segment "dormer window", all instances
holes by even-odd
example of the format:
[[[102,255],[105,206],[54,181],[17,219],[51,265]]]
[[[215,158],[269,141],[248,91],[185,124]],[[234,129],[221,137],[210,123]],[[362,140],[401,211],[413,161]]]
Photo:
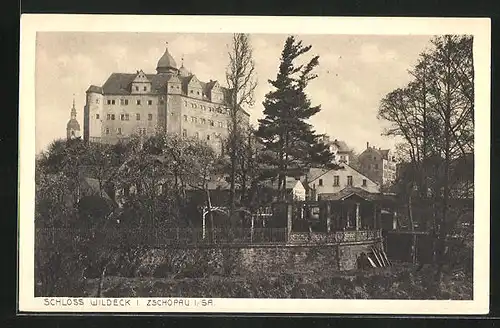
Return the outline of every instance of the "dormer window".
[[[135,90],[138,91],[139,91],[139,87],[137,86],[135,86]]]
[[[143,91],[147,91],[147,87],[145,85],[143,88]]]

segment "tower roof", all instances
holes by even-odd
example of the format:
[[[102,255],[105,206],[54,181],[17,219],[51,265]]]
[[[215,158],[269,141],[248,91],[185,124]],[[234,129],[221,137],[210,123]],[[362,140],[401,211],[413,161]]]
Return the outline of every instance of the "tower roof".
[[[173,69],[177,71],[177,65],[174,59],[171,55],[168,50],[167,46],[163,55],[159,60],[157,64],[157,68],[156,68],[158,73],[168,72]]]
[[[80,126],[77,120],[75,119],[70,119],[67,124],[67,130],[80,130]]]

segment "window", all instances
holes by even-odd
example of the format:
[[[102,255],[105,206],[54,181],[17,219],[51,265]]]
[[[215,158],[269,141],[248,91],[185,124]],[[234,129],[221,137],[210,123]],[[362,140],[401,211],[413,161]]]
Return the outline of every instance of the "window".
[[[205,118],[201,118],[200,120],[202,124],[206,124],[206,119]]]
[[[125,105],[128,105],[128,99],[125,99]]]
[[[184,117],[184,121],[187,121],[188,119],[187,115],[182,116]]]
[[[135,90],[138,91],[139,91],[139,90],[138,86],[135,86]]]
[[[334,175],[334,180],[333,185],[335,186],[339,186],[339,177],[337,174],[335,177]]]
[[[192,90],[190,90],[190,93],[194,93],[194,91]]]
[[[111,120],[115,120],[115,114],[111,114]]]
[[[323,186],[323,180],[321,179],[319,179],[319,186]]]
[[[107,136],[108,134],[109,136],[109,128],[106,128],[105,132]]]
[[[107,120],[110,120],[111,118],[111,114],[107,114]]]
[[[121,114],[120,117],[121,121],[124,121],[125,119],[125,114]]]
[[[199,139],[199,132],[195,132],[195,135],[196,139]]]
[[[136,120],[138,120],[139,122],[140,118],[140,113],[137,113],[136,116]]]
[[[141,105],[141,100],[140,99],[136,99],[138,100],[136,101],[137,105]]]
[[[125,100],[124,99],[120,99],[120,105],[124,105],[125,104]]]
[[[201,92],[197,91],[197,95],[200,95],[200,93]]]
[[[209,121],[210,126],[214,126],[214,121],[210,120]]]
[[[99,114],[96,114],[96,119],[99,119],[100,115],[99,117]]]
[[[107,101],[108,106],[109,105],[111,104],[111,100],[109,98]]]
[[[147,86],[144,86],[143,89],[143,91],[147,91]]]
[[[218,125],[221,129],[223,127],[223,123],[222,122],[218,122]]]
[[[111,104],[114,105],[115,105],[115,100],[113,100],[115,99],[111,100]]]
[[[208,140],[210,140],[210,135],[207,135],[206,138]]]
[[[127,114],[129,113],[125,114],[125,120],[128,121],[129,121],[129,114]]]
[[[120,136],[122,134],[122,130],[123,129],[119,128],[118,127],[117,132]]]
[[[182,135],[183,137],[187,137],[187,130],[185,129],[183,129]]]
[[[187,101],[184,101],[184,106],[187,106]]]
[[[164,100],[162,98],[159,103],[162,105],[164,104]]]
[[[367,185],[367,181],[368,180],[364,179],[362,181],[362,186],[366,187]]]
[[[192,121],[193,123],[197,123],[197,118],[196,117],[192,117]]]
[[[152,105],[152,100],[148,100],[148,105],[152,106],[150,105]]]
[[[378,169],[378,164],[374,164],[375,169]]]
[[[353,177],[351,176],[347,176],[347,184],[348,186],[352,186],[353,182]]]
[[[99,99],[96,99],[96,104],[99,104]]]
[[[153,120],[153,114],[148,114],[148,120],[151,121]]]

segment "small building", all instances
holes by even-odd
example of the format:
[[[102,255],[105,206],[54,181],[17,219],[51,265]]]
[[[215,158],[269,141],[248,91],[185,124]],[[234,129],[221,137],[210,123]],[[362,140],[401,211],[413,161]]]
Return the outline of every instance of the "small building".
[[[350,158],[351,150],[348,146],[345,141],[335,139],[331,142],[330,137],[326,135],[321,137],[319,141],[329,146],[329,151],[333,154],[333,158],[332,162],[338,164],[342,163],[349,164]]]
[[[371,193],[380,193],[380,186],[375,182],[366,176],[356,170],[344,162],[339,168],[327,169],[329,168],[311,168],[305,177],[303,177],[303,181],[308,191],[308,199],[313,200],[318,200],[322,194],[331,194],[339,192],[347,187],[356,187]]]
[[[306,198],[306,189],[303,184],[300,180],[294,177],[286,177],[285,183],[286,195],[286,200],[291,201],[304,201]],[[269,180],[263,185],[270,187],[274,190],[278,190],[278,180]]]

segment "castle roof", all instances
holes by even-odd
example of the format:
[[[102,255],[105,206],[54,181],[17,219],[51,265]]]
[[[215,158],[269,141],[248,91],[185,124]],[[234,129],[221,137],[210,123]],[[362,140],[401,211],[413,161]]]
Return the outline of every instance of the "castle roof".
[[[168,69],[177,69],[177,65],[174,59],[171,55],[168,50],[168,48],[166,48],[164,53],[162,57],[159,60],[157,64],[157,71],[160,72],[164,71],[168,71]]]
[[[90,85],[86,92],[87,93],[93,92],[96,93],[102,94],[103,92],[103,88],[98,86],[92,85]]]

